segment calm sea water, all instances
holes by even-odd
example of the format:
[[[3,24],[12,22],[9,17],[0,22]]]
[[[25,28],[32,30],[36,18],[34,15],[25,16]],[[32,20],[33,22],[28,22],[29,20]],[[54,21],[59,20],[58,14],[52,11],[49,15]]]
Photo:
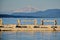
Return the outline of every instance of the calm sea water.
[[[37,24],[39,24],[41,23],[41,19],[46,20],[52,20],[56,19],[57,20],[57,24],[60,25],[60,18],[2,18],[3,20],[3,24],[17,24],[17,20],[20,19],[21,20],[21,24],[34,24],[34,22],[24,22],[24,20],[32,20],[37,19],[37,23],[38,22]],[[44,24],[51,24],[51,25],[55,23],[51,22],[44,22]]]
[[[7,31],[3,32],[0,32],[0,40],[60,40],[60,32],[54,31],[56,32],[49,31],[49,32],[47,31],[43,32],[45,31],[40,32],[42,31],[38,32],[31,32],[33,31],[27,32],[28,31],[24,32],[22,32],[18,31],[20,32],[12,31]]]

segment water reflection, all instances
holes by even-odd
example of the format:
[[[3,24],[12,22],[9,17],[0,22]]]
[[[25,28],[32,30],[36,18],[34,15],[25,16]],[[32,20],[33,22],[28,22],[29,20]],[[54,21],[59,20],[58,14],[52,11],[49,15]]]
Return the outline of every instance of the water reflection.
[[[0,32],[0,40],[2,40],[2,32]]]
[[[55,32],[49,31],[22,31],[24,32],[16,31],[18,32],[14,31],[8,31],[6,32],[5,30],[4,32],[0,32],[0,40],[59,40],[60,38],[60,32],[54,31]]]

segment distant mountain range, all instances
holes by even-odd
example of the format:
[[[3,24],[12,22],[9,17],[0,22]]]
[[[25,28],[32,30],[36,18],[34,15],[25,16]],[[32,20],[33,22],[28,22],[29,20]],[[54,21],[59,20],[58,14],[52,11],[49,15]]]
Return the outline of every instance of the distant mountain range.
[[[47,9],[49,10],[42,11],[30,12],[13,12],[10,14],[1,14],[1,11],[0,14],[0,18],[9,18],[7,17],[12,18],[10,17],[15,18],[60,18],[60,9]]]

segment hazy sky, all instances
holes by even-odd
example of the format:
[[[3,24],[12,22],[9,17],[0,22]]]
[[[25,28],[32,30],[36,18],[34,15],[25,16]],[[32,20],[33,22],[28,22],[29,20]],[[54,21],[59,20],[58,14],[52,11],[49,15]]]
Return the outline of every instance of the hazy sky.
[[[60,0],[0,0],[0,11],[9,11],[18,9],[23,8],[29,6],[37,8],[41,10],[54,9],[60,9]]]

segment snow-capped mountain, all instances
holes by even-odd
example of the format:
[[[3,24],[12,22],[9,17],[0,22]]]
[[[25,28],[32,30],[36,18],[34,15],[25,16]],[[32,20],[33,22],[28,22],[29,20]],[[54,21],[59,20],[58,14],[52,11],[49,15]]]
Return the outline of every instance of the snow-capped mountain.
[[[29,7],[25,7],[23,8],[14,10],[13,12],[35,12],[39,10],[37,8]]]

